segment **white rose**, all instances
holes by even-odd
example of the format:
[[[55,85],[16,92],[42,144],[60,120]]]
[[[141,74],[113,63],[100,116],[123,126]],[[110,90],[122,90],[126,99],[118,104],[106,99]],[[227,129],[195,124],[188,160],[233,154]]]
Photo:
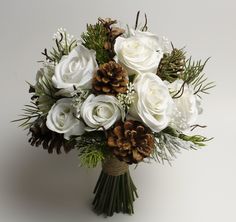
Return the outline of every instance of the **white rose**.
[[[131,29],[130,31],[130,35],[133,36],[139,37],[141,41],[145,44],[150,48],[155,49],[153,50],[161,52],[165,53],[169,53],[171,50],[171,44],[169,40],[165,37],[160,37],[150,32]]]
[[[141,119],[153,132],[158,132],[162,130],[167,127],[170,121],[173,105],[173,101],[170,95],[169,91],[167,87],[161,79],[156,75],[152,73],[147,73],[144,75],[140,75],[136,78],[134,82],[134,86],[136,93],[136,98],[134,102],[129,111],[132,116]]]
[[[52,76],[53,83],[56,88],[65,89],[73,89],[73,85],[79,88],[86,89],[91,88],[92,79],[94,71],[97,67],[96,57],[95,54],[96,54],[94,50],[90,50],[83,46],[83,45],[79,45],[71,51],[69,55],[63,56],[60,62],[56,65],[55,69],[55,73],[53,77]]]
[[[202,111],[201,107],[200,106],[200,100],[194,93],[193,87],[190,85],[185,84],[183,94],[178,98],[174,99],[175,107],[175,111],[173,112],[173,116],[171,121],[171,125],[176,128],[180,130],[185,130],[189,129],[191,125],[195,124],[197,117]],[[179,91],[184,82],[181,79],[177,80],[172,83],[168,83],[169,90],[174,93],[175,91],[175,93]]]
[[[126,38],[122,37],[117,37],[114,48],[117,58],[118,62],[124,66],[129,72],[130,75],[135,74],[151,72],[155,73],[157,69],[164,52],[165,52],[165,47],[162,40],[155,35],[149,32],[133,31],[135,30],[131,31],[131,36]]]
[[[124,111],[121,105],[118,100],[114,96],[106,95],[100,95],[96,96],[92,94],[84,101],[80,111],[81,116],[88,127],[86,129],[87,131],[96,130],[108,129],[117,121],[122,118],[124,118]]]
[[[65,98],[58,100],[51,108],[47,116],[47,119],[46,124],[49,129],[53,131],[61,134],[63,133],[64,134],[64,138],[68,139],[70,135],[82,135],[84,132],[84,126],[83,122],[77,119],[74,115],[74,109],[72,105],[72,99],[68,98]]]

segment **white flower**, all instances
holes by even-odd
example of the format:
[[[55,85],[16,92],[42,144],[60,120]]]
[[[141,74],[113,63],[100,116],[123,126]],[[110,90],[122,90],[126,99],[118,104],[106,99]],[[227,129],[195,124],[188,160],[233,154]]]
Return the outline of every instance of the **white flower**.
[[[180,130],[185,130],[189,129],[191,125],[195,124],[197,117],[202,111],[200,107],[200,100],[194,93],[193,87],[190,85],[185,84],[183,94],[178,98],[174,99],[175,107],[175,111],[173,112],[173,116],[171,121],[171,125],[176,128]],[[179,91],[184,82],[180,78],[172,83],[168,83],[168,87],[171,92],[175,93]]]
[[[141,119],[152,131],[157,132],[161,131],[168,126],[170,119],[173,106],[173,101],[170,95],[169,91],[167,87],[161,79],[156,75],[152,73],[147,73],[144,75],[140,75],[135,79],[134,84],[135,89],[136,93],[136,98],[133,104],[130,109],[130,113],[133,117]]]
[[[107,95],[100,95],[96,96],[92,94],[84,101],[84,102],[81,108],[80,114],[87,126],[89,126],[85,129],[89,131],[94,130],[102,130],[103,128],[107,130],[108,129],[117,121],[122,118],[124,118],[124,111],[121,105],[117,99],[113,96]]]
[[[72,105],[72,99],[68,98],[64,98],[59,100],[52,106],[52,107],[47,116],[47,119],[46,124],[49,129],[53,131],[61,134],[64,133],[64,138],[68,139],[70,135],[82,135],[84,132],[84,126],[83,122],[77,119],[74,115],[74,109]]]
[[[140,38],[140,40],[150,48],[155,49],[153,50],[165,53],[169,53],[171,50],[171,44],[169,40],[165,37],[160,37],[152,33],[145,31],[145,32],[143,31],[131,29],[130,32],[131,36],[141,37]]]
[[[129,72],[130,75],[135,74],[151,72],[155,73],[166,49],[166,45],[165,45],[163,40],[159,38],[155,35],[149,32],[143,32],[139,31],[131,30],[131,36],[126,38],[122,37],[117,37],[115,44],[114,49],[116,53],[118,62],[122,64]]]
[[[60,62],[56,65],[55,69],[55,73],[53,77],[52,76],[53,83],[56,88],[65,89],[73,89],[73,86],[85,89],[91,88],[92,79],[94,70],[97,68],[97,64],[96,59],[95,52],[94,50],[90,50],[86,48],[82,45],[79,45],[71,51],[69,55],[63,56]]]

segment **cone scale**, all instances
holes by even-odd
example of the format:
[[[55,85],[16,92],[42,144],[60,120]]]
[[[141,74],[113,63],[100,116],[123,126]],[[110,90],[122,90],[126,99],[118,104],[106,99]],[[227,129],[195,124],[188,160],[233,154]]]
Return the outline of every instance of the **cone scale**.
[[[116,157],[107,157],[103,163],[102,170],[94,190],[95,197],[93,203],[94,211],[98,214],[103,214],[106,216],[113,216],[114,213],[119,213],[130,214],[130,215],[134,213],[133,203],[138,196],[137,194],[137,190],[130,175],[129,168],[128,164],[124,162],[119,161]]]

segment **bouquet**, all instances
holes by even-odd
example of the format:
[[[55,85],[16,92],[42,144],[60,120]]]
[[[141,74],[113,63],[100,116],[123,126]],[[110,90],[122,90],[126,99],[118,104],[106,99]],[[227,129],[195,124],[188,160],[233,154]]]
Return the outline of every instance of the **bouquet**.
[[[78,39],[68,33],[61,27],[53,37],[55,44],[50,50],[46,49],[41,53],[46,57],[41,63],[41,67],[37,72],[35,85],[28,83],[31,96],[30,104],[25,105],[23,117],[14,121],[21,121],[20,125],[29,131],[29,144],[37,147],[41,145],[50,153],[60,154],[63,148],[66,153],[73,149],[77,150],[81,165],[90,168],[96,167],[101,162],[102,170],[94,190],[95,197],[92,204],[95,212],[109,216],[119,212],[133,214],[133,203],[138,196],[137,191],[129,171],[129,165],[154,160],[162,163],[171,161],[181,149],[192,150],[204,146],[209,139],[200,135],[188,134],[197,127],[206,127],[196,123],[198,115],[202,112],[201,103],[203,94],[207,94],[214,84],[208,81],[203,72],[206,62],[195,61],[187,56],[184,48],[176,48],[167,38],[158,36],[148,31],[146,14],[143,26],[139,21],[139,11],[134,27],[118,27],[116,20],[99,18],[96,24],[87,25],[87,30]]]

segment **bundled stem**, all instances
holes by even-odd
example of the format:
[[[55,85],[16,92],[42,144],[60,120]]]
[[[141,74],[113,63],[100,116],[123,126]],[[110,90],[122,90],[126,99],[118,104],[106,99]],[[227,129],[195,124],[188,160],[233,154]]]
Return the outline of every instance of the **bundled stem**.
[[[120,212],[128,214],[134,214],[133,203],[138,196],[137,193],[136,188],[133,182],[129,172],[128,165],[125,163],[120,161],[114,157],[106,159],[103,165],[103,168],[100,175],[97,183],[94,190],[95,197],[93,203],[94,209],[97,214],[103,214],[107,216],[112,216],[115,212],[118,213]]]

